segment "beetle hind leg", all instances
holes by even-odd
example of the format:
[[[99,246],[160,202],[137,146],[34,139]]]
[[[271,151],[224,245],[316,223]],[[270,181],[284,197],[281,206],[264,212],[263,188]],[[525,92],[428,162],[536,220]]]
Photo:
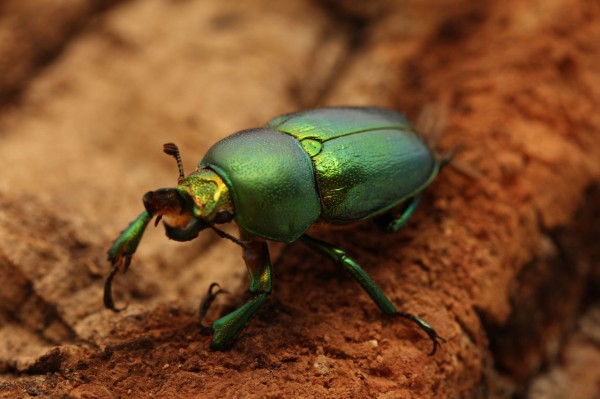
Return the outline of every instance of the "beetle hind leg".
[[[351,258],[347,256],[345,252],[323,241],[315,239],[307,235],[302,235],[301,241],[316,251],[343,265],[350,274],[361,286],[381,310],[385,314],[389,316],[398,316],[409,320],[416,324],[426,333],[433,344],[433,348],[430,355],[434,355],[438,348],[445,339],[438,335],[434,328],[417,316],[403,311],[399,311],[394,305],[377,286],[367,273]]]
[[[405,226],[411,216],[417,208],[420,203],[423,193],[421,192],[407,200],[406,205],[402,213],[399,217],[395,218],[390,211],[387,212],[373,219],[377,226],[383,231],[389,233],[393,233],[398,231]]]

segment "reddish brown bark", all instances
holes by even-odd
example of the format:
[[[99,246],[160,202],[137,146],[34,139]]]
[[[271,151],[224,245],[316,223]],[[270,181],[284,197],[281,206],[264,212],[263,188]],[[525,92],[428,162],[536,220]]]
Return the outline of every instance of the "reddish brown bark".
[[[75,398],[134,397],[470,397],[598,397],[599,342],[600,221],[600,49],[600,7],[593,2],[544,1],[470,2],[466,1],[402,2],[285,1],[222,2],[217,1],[127,2],[112,7],[81,5],[51,13],[52,35],[36,10],[6,2],[0,29],[0,78],[0,281],[0,397],[68,395]],[[246,290],[240,250],[208,233],[185,245],[167,241],[160,230],[148,231],[128,275],[117,277],[115,291],[132,305],[118,316],[101,308],[102,279],[109,269],[104,254],[112,239],[142,208],[140,197],[146,190],[175,185],[177,173],[173,160],[160,152],[163,142],[178,142],[188,172],[212,143],[233,131],[260,125],[273,116],[305,107],[342,104],[381,105],[404,111],[414,119],[427,104],[446,110],[448,118],[439,151],[463,145],[456,162],[484,176],[476,180],[450,167],[435,181],[408,227],[396,235],[383,235],[368,223],[351,230],[319,233],[351,254],[396,303],[430,321],[449,342],[432,358],[429,339],[411,325],[386,318],[342,269],[298,244],[274,247],[274,295],[230,352],[210,352],[196,317],[196,305],[210,283],[217,281],[234,293],[231,303]]]

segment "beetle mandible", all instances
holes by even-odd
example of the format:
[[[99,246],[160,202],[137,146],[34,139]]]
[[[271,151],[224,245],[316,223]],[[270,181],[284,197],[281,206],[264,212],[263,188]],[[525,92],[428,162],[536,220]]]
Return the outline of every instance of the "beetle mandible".
[[[384,314],[408,319],[420,327],[433,343],[432,356],[444,339],[426,322],[413,314],[398,310],[360,266],[342,250],[306,234],[307,230],[318,221],[332,224],[343,224],[372,219],[387,232],[397,232],[407,221],[418,205],[423,192],[453,155],[439,157],[402,114],[388,109],[368,107],[333,107],[309,110],[276,117],[260,128],[244,130],[223,139],[210,148],[195,171],[185,177],[178,149],[173,143],[165,144],[164,151],[177,160],[179,175],[177,187],[160,189],[146,193],[143,198],[145,210],[121,233],[107,253],[112,269],[105,283],[104,302],[106,307],[116,311],[111,292],[112,279],[121,266],[126,271],[149,222],[156,216],[155,226],[162,219],[168,238],[179,241],[190,241],[204,229],[209,228],[242,246],[244,259],[251,279],[249,289],[251,296],[243,306],[210,324],[212,336],[211,348],[217,350],[229,348],[271,293],[271,265],[266,240],[289,243],[299,240],[314,250],[341,264],[362,287]],[[215,225],[234,221],[239,226],[240,238],[235,238],[218,229]],[[202,319],[211,302],[221,290],[213,293],[214,283],[200,309]],[[389,211],[404,203],[400,216],[394,217]]]

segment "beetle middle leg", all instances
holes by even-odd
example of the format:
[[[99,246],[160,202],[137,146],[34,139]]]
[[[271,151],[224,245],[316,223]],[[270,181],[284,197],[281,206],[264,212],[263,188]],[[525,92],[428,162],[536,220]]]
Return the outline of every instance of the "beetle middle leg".
[[[434,328],[417,316],[403,311],[399,311],[394,305],[377,286],[369,276],[352,258],[348,257],[344,251],[335,247],[328,243],[311,237],[307,235],[303,235],[300,240],[311,248],[341,264],[360,285],[367,293],[379,308],[388,316],[399,316],[407,319],[418,325],[428,336],[434,345],[430,355],[434,355],[441,341],[445,342],[444,338],[438,335]]]
[[[271,270],[270,259],[267,245],[265,241],[252,237],[244,242],[248,245],[244,247],[243,257],[248,269],[251,279],[249,290],[252,296],[241,307],[229,314],[215,321],[211,326],[213,334],[211,345],[211,349],[218,350],[224,350],[228,348],[233,344],[240,333],[252,319],[260,307],[266,300],[271,291]]]
[[[399,231],[401,228],[405,226],[411,216],[417,208],[420,203],[423,193],[421,192],[407,200],[405,209],[400,216],[396,218],[392,215],[391,211],[389,211],[380,216],[376,217],[374,220],[378,227],[382,230],[386,232],[391,233]]]

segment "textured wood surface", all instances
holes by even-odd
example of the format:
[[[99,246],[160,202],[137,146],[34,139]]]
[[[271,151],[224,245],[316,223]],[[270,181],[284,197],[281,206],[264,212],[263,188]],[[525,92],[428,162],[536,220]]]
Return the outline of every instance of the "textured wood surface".
[[[0,7],[0,397],[66,396],[75,398],[188,397],[559,398],[597,398],[600,394],[600,317],[600,112],[600,7],[597,2],[521,1],[349,1],[178,1],[70,2],[7,0]],[[113,238],[142,210],[141,196],[148,190],[176,185],[177,171],[173,159],[161,153],[162,143],[177,142],[189,172],[211,144],[234,131],[261,125],[273,116],[318,105],[386,105],[416,119],[423,108],[433,105],[447,114],[445,131],[438,144],[441,152],[463,144],[456,163],[484,176],[476,180],[453,168],[444,169],[404,231],[385,236],[369,223],[344,231],[324,231],[318,235],[349,251],[398,306],[426,318],[448,341],[434,357],[427,357],[431,342],[413,326],[385,317],[342,269],[298,244],[274,246],[274,294],[231,351],[221,353],[208,351],[208,338],[199,334],[196,306],[210,283],[216,280],[234,294],[220,299],[212,318],[242,298],[248,282],[239,249],[207,231],[190,243],[169,242],[160,229],[149,229],[128,274],[119,276],[114,286],[119,302],[131,303],[120,315],[102,309],[102,284],[109,267],[104,255]]]

